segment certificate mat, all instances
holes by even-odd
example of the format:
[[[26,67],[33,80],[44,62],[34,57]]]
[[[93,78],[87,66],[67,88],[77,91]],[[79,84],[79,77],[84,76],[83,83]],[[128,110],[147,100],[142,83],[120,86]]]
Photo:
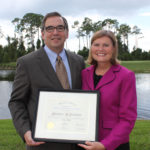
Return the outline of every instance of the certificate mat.
[[[36,115],[36,117],[33,130],[33,139],[39,141],[52,141],[59,142],[76,143],[88,141],[97,141],[98,139],[98,135],[99,101],[99,93],[96,91],[84,91],[80,90],[76,91],[70,90],[72,91],[58,91],[40,90],[39,92],[37,108]]]

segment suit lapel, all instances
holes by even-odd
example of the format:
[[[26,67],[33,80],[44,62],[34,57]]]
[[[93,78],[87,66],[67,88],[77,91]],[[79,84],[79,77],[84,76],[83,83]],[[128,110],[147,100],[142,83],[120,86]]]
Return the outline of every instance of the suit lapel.
[[[112,65],[112,66],[106,73],[102,78],[98,84],[97,85],[95,89],[97,90],[103,86],[104,86],[110,83],[114,80],[115,80],[116,76],[115,72],[118,72],[120,69],[120,65]]]
[[[41,69],[50,81],[52,81],[52,80],[56,82],[56,84],[61,86],[60,82],[59,81],[53,68],[46,53],[42,47],[39,51],[37,59],[38,65],[39,65]]]
[[[72,86],[73,89],[75,86],[75,82],[76,76],[75,72],[76,70],[75,69],[76,61],[75,61],[73,56],[72,58],[72,56],[67,50],[66,53],[68,60],[69,65],[71,74]]]
[[[86,80],[90,89],[91,90],[95,90],[94,85],[94,77],[93,79],[94,74],[95,66],[93,65],[87,68],[88,72],[88,75],[86,77],[88,78]]]

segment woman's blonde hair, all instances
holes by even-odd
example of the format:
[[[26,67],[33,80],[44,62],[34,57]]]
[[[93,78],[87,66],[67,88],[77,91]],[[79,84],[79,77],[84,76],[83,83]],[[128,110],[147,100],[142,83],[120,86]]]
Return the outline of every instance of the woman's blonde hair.
[[[91,40],[91,47],[93,43],[93,42],[98,39],[105,36],[106,37],[110,38],[114,47],[114,49],[111,60],[110,61],[112,65],[113,65],[119,64],[119,62],[117,58],[118,54],[118,47],[117,40],[113,32],[108,30],[102,30],[95,32]],[[91,49],[90,47],[89,55],[87,61],[88,64],[92,65],[96,65],[97,63],[93,58],[91,53]]]

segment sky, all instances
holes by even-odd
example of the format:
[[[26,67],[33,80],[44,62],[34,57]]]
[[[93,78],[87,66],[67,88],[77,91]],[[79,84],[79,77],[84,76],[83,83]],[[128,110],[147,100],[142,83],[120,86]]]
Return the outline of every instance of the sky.
[[[145,51],[150,51],[150,37],[149,39],[150,33],[150,0],[52,0],[5,0],[1,2],[0,15],[0,28],[5,37],[9,35],[9,36],[14,37],[14,27],[11,21],[17,17],[21,18],[27,13],[35,13],[44,15],[49,12],[56,11],[62,14],[68,21],[70,30],[69,37],[65,46],[72,51],[78,50],[78,40],[76,37],[76,30],[72,28],[73,22],[78,20],[81,24],[85,17],[91,18],[93,22],[102,21],[105,19],[109,18],[113,19],[117,19],[120,24],[126,24],[132,27],[135,25],[141,29],[142,35],[138,35],[137,46]],[[133,35],[129,37],[129,45],[131,52],[135,44],[135,38]],[[0,38],[0,44],[5,45],[7,44],[5,38]]]

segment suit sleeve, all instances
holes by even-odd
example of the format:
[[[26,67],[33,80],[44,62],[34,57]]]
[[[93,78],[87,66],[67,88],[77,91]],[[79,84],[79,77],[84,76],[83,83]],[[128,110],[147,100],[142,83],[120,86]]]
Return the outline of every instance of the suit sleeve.
[[[85,69],[85,64],[84,60],[82,56],[78,56],[80,57],[80,62],[82,70]]]
[[[119,115],[119,121],[116,125],[112,130],[110,134],[103,140],[101,141],[104,146],[105,146],[107,150],[113,150],[119,146],[120,144],[127,143],[126,139],[128,139],[129,135],[131,132],[134,126],[136,120],[137,114],[137,102],[136,91],[135,76],[133,72],[129,72],[122,81],[122,83],[120,91],[120,98]]]
[[[27,107],[29,91],[29,87],[30,85],[26,69],[25,68],[25,64],[24,66],[23,60],[19,59],[17,63],[16,73],[13,85],[11,96],[10,100],[8,104],[12,117],[14,125],[17,131],[23,140],[24,140],[24,135],[26,131],[31,130],[30,127],[29,115],[28,114]]]

